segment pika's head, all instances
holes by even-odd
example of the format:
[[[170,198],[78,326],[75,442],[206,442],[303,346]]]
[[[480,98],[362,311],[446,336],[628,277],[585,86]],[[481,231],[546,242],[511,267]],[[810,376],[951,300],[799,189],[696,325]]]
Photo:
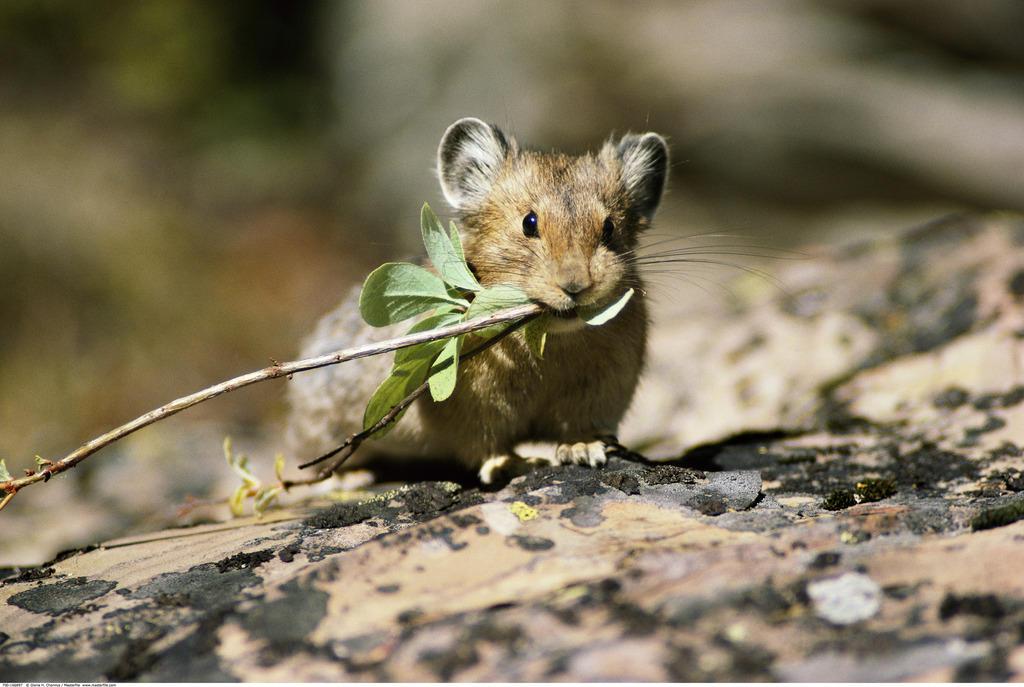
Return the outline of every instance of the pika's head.
[[[667,178],[668,152],[665,140],[656,133],[630,134],[606,143],[598,153],[573,156],[520,149],[516,142],[496,127],[474,118],[464,118],[449,126],[440,143],[437,163],[441,186],[447,200],[460,216],[467,259],[482,284],[506,283],[518,286],[533,300],[569,317],[577,307],[605,303],[639,282],[631,260],[640,233],[649,226],[660,201]]]

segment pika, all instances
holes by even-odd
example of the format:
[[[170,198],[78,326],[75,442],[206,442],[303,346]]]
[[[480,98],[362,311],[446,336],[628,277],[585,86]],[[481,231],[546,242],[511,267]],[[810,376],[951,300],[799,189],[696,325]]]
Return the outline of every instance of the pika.
[[[420,397],[388,436],[365,443],[346,467],[365,465],[378,456],[452,458],[477,471],[484,484],[519,473],[540,462],[600,466],[606,462],[606,450],[632,400],[644,363],[649,322],[642,279],[634,258],[639,235],[650,226],[667,182],[669,153],[665,139],[654,132],[608,140],[598,152],[577,156],[528,150],[498,128],[475,118],[462,118],[448,127],[437,151],[437,170],[443,195],[455,211],[468,264],[482,285],[514,284],[553,315],[543,358],[533,355],[520,330],[460,365],[458,384],[451,398],[439,403]],[[296,375],[287,390],[290,409],[286,437],[291,454],[306,459],[327,452],[360,427],[368,399],[389,373],[393,355],[381,355]],[[380,328],[369,327],[359,316],[357,287],[331,312],[322,318],[302,346],[302,358],[402,335],[409,323]],[[628,287],[636,293],[616,317],[602,326],[589,326],[576,315],[577,307],[604,304],[620,297]],[[552,458],[519,457],[515,448],[526,441],[554,443]]]

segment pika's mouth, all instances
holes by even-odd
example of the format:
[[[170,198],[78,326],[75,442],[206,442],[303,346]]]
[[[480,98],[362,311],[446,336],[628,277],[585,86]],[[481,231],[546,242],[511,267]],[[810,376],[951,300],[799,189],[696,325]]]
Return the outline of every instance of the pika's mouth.
[[[566,320],[571,320],[577,318],[580,304],[569,301],[563,301],[553,302],[543,297],[537,297],[535,296],[530,299],[535,305],[540,305],[546,315],[557,319]]]

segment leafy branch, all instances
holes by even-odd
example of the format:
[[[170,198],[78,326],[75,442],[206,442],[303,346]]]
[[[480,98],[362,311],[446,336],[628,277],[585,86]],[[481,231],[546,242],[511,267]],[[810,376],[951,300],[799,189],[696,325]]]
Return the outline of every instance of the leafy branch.
[[[0,502],[0,510],[22,489],[33,484],[47,481],[55,475],[65,472],[101,449],[149,425],[216,397],[256,383],[374,355],[390,352],[436,339],[460,335],[541,313],[541,306],[532,304],[510,308],[470,321],[457,323],[429,331],[418,332],[389,340],[341,350],[323,355],[274,365],[236,377],[174,400],[146,413],[87,442],[59,460],[50,462],[22,478],[13,478],[0,458],[0,492],[6,493]]]
[[[426,251],[437,273],[410,263],[386,263],[372,272],[363,284],[359,305],[364,321],[373,326],[388,326],[429,312],[402,337],[287,363],[278,363],[209,387],[166,404],[93,439],[55,462],[37,456],[37,470],[26,470],[26,476],[15,480],[0,458],[0,511],[22,489],[68,470],[101,449],[149,425],[208,400],[255,383],[391,351],[396,353],[391,373],[380,385],[367,403],[362,430],[348,437],[338,448],[299,467],[305,468],[332,459],[309,479],[284,480],[282,456],[275,460],[276,485],[266,486],[249,470],[246,456],[234,456],[229,440],[223,447],[227,461],[243,482],[229,501],[233,512],[240,513],[246,498],[253,498],[256,512],[262,512],[283,491],[295,486],[325,481],[368,437],[385,435],[399,420],[411,404],[429,390],[434,401],[444,401],[454,392],[459,362],[480,353],[523,326],[525,339],[535,354],[542,358],[546,343],[548,319],[541,306],[530,301],[523,291],[511,285],[482,286],[467,263],[456,226],[452,222],[447,233],[428,205],[421,212],[421,230]],[[602,306],[576,309],[580,318],[592,325],[602,325],[621,311],[634,292],[630,288],[616,301]],[[477,343],[471,351],[462,353],[465,338],[471,334]]]

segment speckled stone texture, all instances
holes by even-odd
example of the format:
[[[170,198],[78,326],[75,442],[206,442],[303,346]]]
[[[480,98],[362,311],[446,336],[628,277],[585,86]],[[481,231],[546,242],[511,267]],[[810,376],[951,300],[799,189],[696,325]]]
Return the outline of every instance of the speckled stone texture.
[[[1024,222],[1013,216],[951,217],[885,241],[822,251],[777,271],[788,292],[740,287],[731,308],[662,306],[651,371],[625,436],[626,444],[669,461],[653,464],[632,453],[616,457],[602,471],[573,466],[541,469],[492,492],[449,482],[417,482],[358,501],[275,510],[261,521],[239,520],[112,541],[27,571],[9,571],[0,588],[0,673],[6,681],[365,680],[1024,680]]]

